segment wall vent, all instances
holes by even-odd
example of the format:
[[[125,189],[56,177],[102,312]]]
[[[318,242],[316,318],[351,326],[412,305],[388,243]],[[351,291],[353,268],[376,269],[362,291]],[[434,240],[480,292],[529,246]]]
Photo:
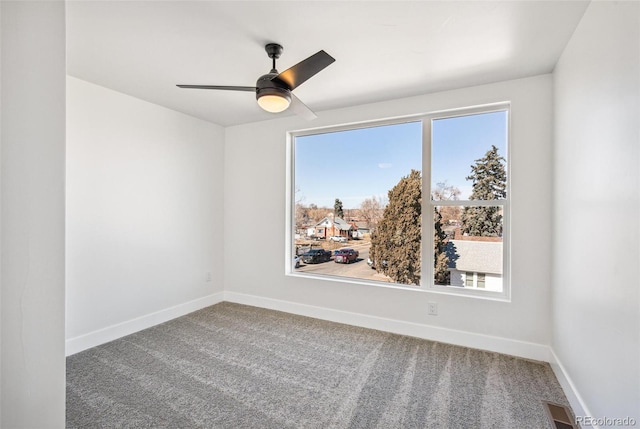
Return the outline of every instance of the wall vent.
[[[571,416],[572,414],[568,408],[562,405],[543,401],[544,407],[546,411],[552,427],[556,429],[577,429],[576,425],[573,423],[574,421]]]

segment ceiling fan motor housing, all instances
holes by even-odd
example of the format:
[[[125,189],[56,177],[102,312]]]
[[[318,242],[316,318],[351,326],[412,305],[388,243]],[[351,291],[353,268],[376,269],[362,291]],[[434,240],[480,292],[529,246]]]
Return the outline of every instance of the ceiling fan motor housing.
[[[278,80],[272,80],[275,76],[279,75],[277,71],[273,70],[273,71],[260,77],[256,83],[256,99],[260,99],[262,96],[269,95],[274,95],[286,98],[290,103],[291,99],[291,91],[285,83]]]

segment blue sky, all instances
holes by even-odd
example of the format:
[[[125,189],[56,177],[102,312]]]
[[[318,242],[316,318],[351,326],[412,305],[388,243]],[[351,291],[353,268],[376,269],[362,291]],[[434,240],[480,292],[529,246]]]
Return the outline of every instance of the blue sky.
[[[471,193],[472,183],[464,178],[471,173],[471,165],[475,164],[475,160],[483,157],[493,144],[498,148],[498,153],[506,159],[507,125],[507,111],[489,113],[434,120],[432,127],[432,170],[431,174],[433,187],[440,181],[458,187],[462,193],[459,199],[468,199]]]
[[[422,125],[420,121],[406,123],[297,137],[295,141],[295,174],[296,200],[302,199],[304,205],[314,204],[332,208],[337,197],[342,201],[344,208],[358,208],[363,200],[373,196],[386,198],[387,192],[413,169],[422,170]],[[506,156],[506,112],[497,112],[485,114],[437,120],[433,124],[432,176],[434,184],[443,181],[456,186],[463,191],[462,199],[470,194],[471,184],[465,180],[475,159],[482,157],[493,143],[499,148],[499,153]],[[429,172],[430,168],[425,168],[424,172]]]

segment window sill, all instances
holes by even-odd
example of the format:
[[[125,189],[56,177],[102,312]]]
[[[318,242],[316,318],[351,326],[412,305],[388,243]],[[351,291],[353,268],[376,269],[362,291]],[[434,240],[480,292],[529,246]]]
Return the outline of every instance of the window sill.
[[[285,272],[285,276],[290,277],[350,284],[355,285],[363,285],[369,287],[375,287],[395,290],[408,291],[418,293],[431,293],[441,295],[445,295],[502,302],[512,302],[505,292],[486,291],[468,288],[449,286],[435,286],[431,287],[423,286],[412,286],[392,283],[364,280],[356,278],[336,276],[325,274],[321,275],[301,273],[293,271]]]

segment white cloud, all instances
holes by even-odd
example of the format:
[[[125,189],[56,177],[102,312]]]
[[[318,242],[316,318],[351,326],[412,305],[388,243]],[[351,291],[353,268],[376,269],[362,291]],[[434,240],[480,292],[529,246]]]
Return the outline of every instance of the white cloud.
[[[387,169],[392,167],[392,164],[390,163],[378,163],[378,167],[381,169]]]

